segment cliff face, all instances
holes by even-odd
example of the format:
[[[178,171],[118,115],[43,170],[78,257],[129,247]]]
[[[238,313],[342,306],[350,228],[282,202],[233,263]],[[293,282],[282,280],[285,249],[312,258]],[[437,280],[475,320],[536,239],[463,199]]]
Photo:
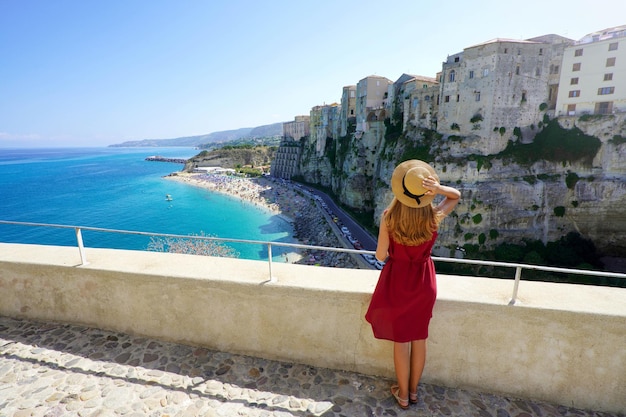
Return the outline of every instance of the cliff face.
[[[192,172],[195,167],[211,167],[234,168],[238,166],[250,166],[255,167],[268,166],[271,162],[275,155],[276,149],[272,147],[262,146],[257,147],[243,148],[222,148],[212,151],[204,151],[192,158],[185,164],[184,171],[188,172]]]
[[[370,130],[358,138],[351,135],[334,141],[328,137],[324,154],[315,154],[315,143],[304,143],[301,173],[306,181],[330,187],[343,203],[357,210],[372,211],[377,222],[392,197],[389,182],[394,167],[403,160],[414,158],[428,160],[438,172],[442,182],[459,188],[462,193],[462,202],[442,226],[436,254],[454,256],[454,247],[469,244],[490,248],[503,242],[518,243],[526,239],[547,242],[557,240],[572,230],[593,241],[604,255],[626,256],[626,132],[626,114],[606,116],[559,118],[560,133],[572,137],[562,146],[548,145],[520,147],[523,157],[512,157],[507,147],[513,142],[531,144],[539,138],[539,131],[502,135],[500,139],[487,144],[486,139],[478,137],[463,138],[440,135],[433,131],[413,130],[394,136],[388,123],[376,122],[370,124]],[[579,144],[590,143],[595,146],[574,152]],[[573,131],[579,132],[578,136],[571,136]]]

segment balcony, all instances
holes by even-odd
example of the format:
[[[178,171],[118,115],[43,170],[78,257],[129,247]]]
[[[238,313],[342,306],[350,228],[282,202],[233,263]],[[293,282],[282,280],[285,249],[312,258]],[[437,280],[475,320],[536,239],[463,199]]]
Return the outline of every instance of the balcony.
[[[431,326],[428,360],[420,389],[421,402],[405,413],[396,407],[387,390],[393,378],[390,343],[374,339],[363,317],[379,271],[329,268],[273,263],[268,277],[267,262],[161,253],[87,248],[80,255],[76,248],[0,243],[0,405],[11,399],[40,416],[49,411],[94,410],[176,414],[237,415],[444,415],[562,415],[615,416],[626,411],[626,351],[623,344],[626,331],[626,289],[522,281],[515,304],[510,303],[513,281],[439,275],[439,295]]]

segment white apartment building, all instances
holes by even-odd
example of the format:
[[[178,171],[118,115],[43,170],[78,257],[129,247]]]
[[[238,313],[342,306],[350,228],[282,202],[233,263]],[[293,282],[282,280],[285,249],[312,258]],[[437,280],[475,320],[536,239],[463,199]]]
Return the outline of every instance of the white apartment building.
[[[565,49],[562,64],[556,108],[556,116],[572,116],[586,114],[609,114],[626,111],[626,25],[611,28],[589,34]]]

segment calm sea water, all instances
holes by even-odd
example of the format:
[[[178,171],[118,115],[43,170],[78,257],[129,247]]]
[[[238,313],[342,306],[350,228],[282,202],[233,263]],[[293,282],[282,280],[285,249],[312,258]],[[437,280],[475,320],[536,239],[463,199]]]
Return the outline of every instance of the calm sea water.
[[[0,220],[58,224],[184,235],[203,234],[227,238],[270,241],[292,242],[293,229],[289,223],[267,211],[234,198],[163,178],[167,174],[183,169],[181,164],[145,161],[146,157],[154,155],[188,158],[199,152],[191,148],[69,148],[65,149],[0,149]],[[0,224],[0,242],[77,246],[74,230],[5,225]],[[142,236],[83,231],[84,246],[91,247],[146,250],[150,242],[150,237]],[[267,248],[263,245],[231,244],[245,259],[267,259]],[[283,256],[279,248],[273,248],[273,254],[277,261]],[[172,195],[172,201],[166,201],[166,194]]]

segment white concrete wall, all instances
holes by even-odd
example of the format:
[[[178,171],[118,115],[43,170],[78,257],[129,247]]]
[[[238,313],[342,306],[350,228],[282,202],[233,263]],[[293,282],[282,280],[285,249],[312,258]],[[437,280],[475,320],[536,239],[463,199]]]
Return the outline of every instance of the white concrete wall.
[[[86,249],[89,265],[81,266],[77,248],[0,243],[0,315],[38,320],[74,323],[254,356],[392,377],[391,343],[374,339],[369,325],[363,318],[379,272],[281,264],[272,264],[276,282],[270,282],[267,262],[105,249]],[[521,282],[518,304],[508,305],[512,290],[512,281],[454,276],[438,276],[439,295],[431,325],[428,359],[423,381],[453,387],[465,387],[600,411],[625,412],[626,404],[626,289],[529,282]]]

